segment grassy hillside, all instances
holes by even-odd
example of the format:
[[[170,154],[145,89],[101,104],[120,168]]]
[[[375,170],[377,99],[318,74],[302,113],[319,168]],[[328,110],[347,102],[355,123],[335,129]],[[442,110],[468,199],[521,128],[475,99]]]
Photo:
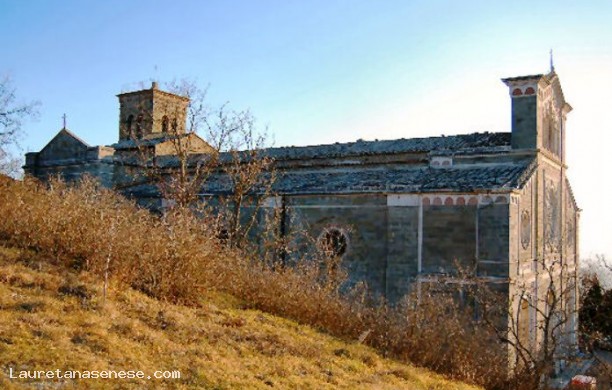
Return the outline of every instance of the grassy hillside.
[[[470,389],[474,387],[446,380],[428,371],[382,358],[371,349],[356,343],[347,343],[315,331],[309,327],[255,310],[243,309],[240,301],[228,295],[210,293],[202,297],[199,307],[187,307],[165,303],[128,288],[119,289],[111,285],[104,303],[102,283],[88,273],[71,271],[29,251],[0,246],[0,366],[3,373],[0,377],[0,388],[196,388],[221,389],[248,388],[285,388],[316,389],[334,388],[395,389]],[[30,380],[7,378],[12,367],[14,376],[23,370],[142,370],[147,376],[158,370],[180,370],[181,379],[99,379],[63,380],[60,387],[57,379]]]

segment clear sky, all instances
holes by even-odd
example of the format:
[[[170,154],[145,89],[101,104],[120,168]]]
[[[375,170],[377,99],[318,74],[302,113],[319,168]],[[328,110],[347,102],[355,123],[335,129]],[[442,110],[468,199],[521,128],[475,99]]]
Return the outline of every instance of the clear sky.
[[[324,143],[466,133],[478,131],[510,131],[510,97],[500,78],[547,72],[551,47],[566,99],[575,109],[568,117],[567,150],[568,173],[582,213],[581,242],[583,256],[601,252],[612,258],[612,219],[610,169],[612,165],[612,122],[605,117],[612,107],[612,1],[360,1],[290,1],[190,1],[116,0],[94,1],[0,0],[0,73],[10,74],[22,98],[42,101],[41,120],[27,125],[23,148],[38,152],[61,127],[61,115],[68,114],[68,127],[91,145],[115,143],[118,133],[118,104],[116,94],[154,79],[162,83],[177,78],[194,78],[204,86],[209,85],[211,103],[228,102],[237,109],[250,108],[262,126],[268,125],[277,146]]]

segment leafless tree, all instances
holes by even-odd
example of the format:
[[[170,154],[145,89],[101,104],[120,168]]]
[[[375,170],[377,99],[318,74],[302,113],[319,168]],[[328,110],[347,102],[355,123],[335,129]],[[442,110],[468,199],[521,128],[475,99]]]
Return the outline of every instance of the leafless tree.
[[[581,261],[581,267],[580,272],[583,277],[588,277],[594,275],[596,275],[603,288],[607,289],[612,288],[612,262],[603,254],[595,254],[595,257],[586,258]]]
[[[605,256],[606,255],[598,255],[597,257],[600,262],[601,262],[603,266],[611,272],[612,272],[612,263],[607,260]]]
[[[508,345],[512,361],[509,362],[515,377],[527,382],[531,388],[547,388],[551,376],[554,372],[557,363],[571,358],[576,347],[575,321],[577,317],[577,284],[575,272],[570,273],[567,266],[558,261],[543,261],[538,261],[537,274],[538,285],[537,289],[523,281],[511,282],[509,298],[494,294],[484,283],[475,283],[477,301],[483,324],[493,330],[501,342]]]
[[[35,119],[38,115],[38,110],[40,103],[35,101],[27,103],[20,102],[17,97],[16,89],[13,85],[12,81],[8,76],[4,76],[0,81],[0,173],[11,175],[17,175],[20,168],[20,159],[13,154],[12,150],[16,148],[19,149],[19,141],[24,134],[23,125],[25,120],[30,119]]]
[[[207,88],[200,88],[194,81],[182,79],[168,84],[165,89],[172,93],[189,99],[184,132],[178,131],[180,127],[170,126],[167,130],[171,151],[168,155],[160,156],[151,155],[147,143],[132,134],[132,139],[138,146],[140,165],[147,180],[156,183],[162,196],[171,207],[187,207],[199,202],[214,204],[216,219],[223,240],[230,246],[242,246],[255,225],[265,200],[272,195],[272,184],[276,178],[272,159],[265,153],[269,138],[266,129],[259,131],[254,117],[249,110],[238,111],[230,109],[228,102],[216,108],[207,103]],[[214,195],[201,193],[211,181],[222,182],[221,188]],[[163,116],[181,117],[170,111],[178,108],[170,105],[156,110],[167,110]],[[145,120],[154,120],[154,115],[148,107],[141,107]],[[201,148],[200,134],[207,144],[206,148]],[[243,214],[245,209],[249,210],[248,215]]]

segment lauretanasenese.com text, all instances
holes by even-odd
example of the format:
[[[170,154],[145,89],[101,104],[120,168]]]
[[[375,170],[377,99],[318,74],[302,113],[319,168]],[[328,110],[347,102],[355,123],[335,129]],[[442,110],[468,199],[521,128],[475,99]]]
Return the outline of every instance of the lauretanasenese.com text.
[[[172,379],[181,379],[181,372],[178,370],[158,370],[151,373],[146,373],[141,370],[63,370],[59,369],[51,370],[19,370],[9,367],[8,378],[18,380],[48,380],[79,379],[144,379],[149,380]]]

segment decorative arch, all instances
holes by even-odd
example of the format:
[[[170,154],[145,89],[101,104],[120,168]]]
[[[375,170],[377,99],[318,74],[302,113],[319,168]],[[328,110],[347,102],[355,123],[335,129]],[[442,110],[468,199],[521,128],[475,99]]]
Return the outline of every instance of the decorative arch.
[[[496,197],[495,202],[497,204],[506,204],[507,202],[507,200],[505,196],[504,196],[501,195]]]

